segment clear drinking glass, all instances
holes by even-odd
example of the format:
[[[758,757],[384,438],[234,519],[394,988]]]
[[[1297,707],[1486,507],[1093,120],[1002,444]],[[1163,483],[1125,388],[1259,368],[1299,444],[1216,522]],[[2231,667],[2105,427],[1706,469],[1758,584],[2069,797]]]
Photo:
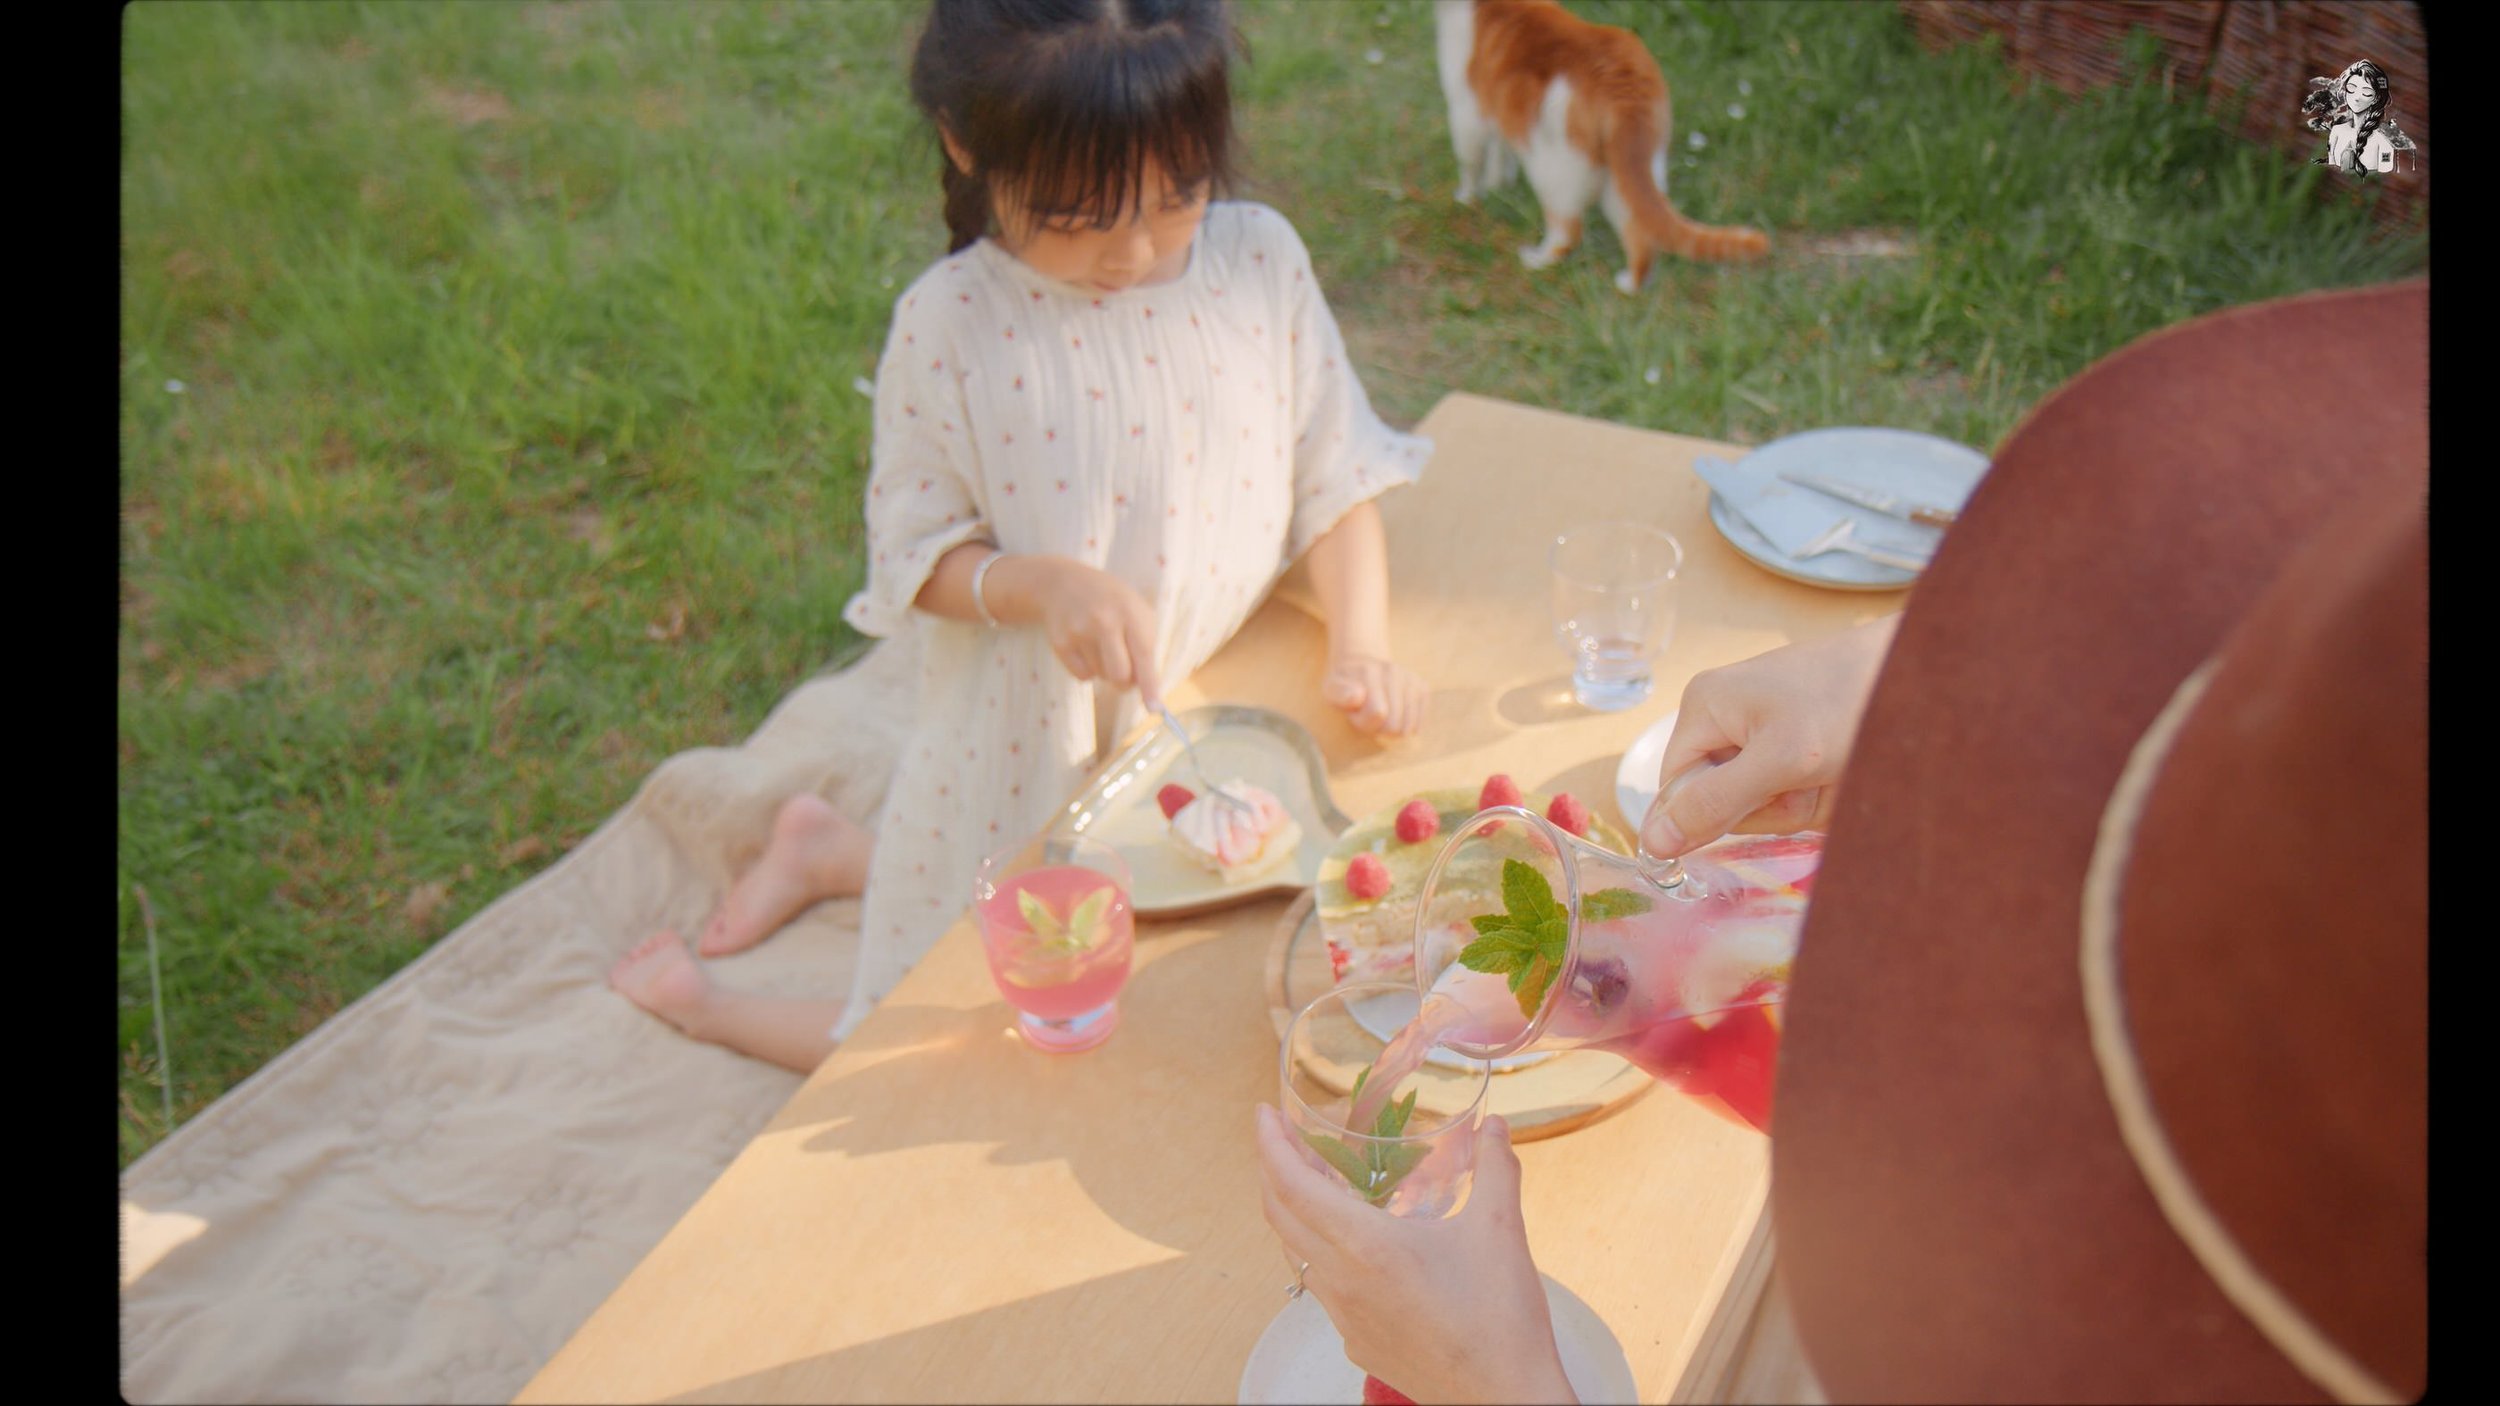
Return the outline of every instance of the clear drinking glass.
[[[1080,838],[1046,837],[1001,851],[982,862],[974,887],[974,908],[992,976],[1002,994],[1019,1013],[1018,1032],[1033,1046],[1055,1053],[1091,1049],[1107,1039],[1118,1024],[1117,999],[1131,971],[1133,939],[1129,870],[1116,852],[1100,842]]]
[[[1491,1075],[1491,1064],[1435,1050],[1416,1015],[1420,1005],[1414,988],[1403,983],[1375,982],[1342,985],[1315,999],[1293,1019],[1280,1055],[1281,1111],[1302,1141],[1371,1204],[1403,1217],[1437,1219],[1456,1214],[1471,1188],[1476,1140],[1484,1117]],[[1363,1401],[1409,1400],[1367,1374]],[[1400,1035],[1384,1041],[1374,1030],[1399,1027]]]
[[[1296,1134],[1367,1200],[1397,1215],[1438,1219],[1455,1213],[1471,1186],[1476,1135],[1484,1116],[1491,1066],[1484,1061],[1436,1054],[1429,1042],[1385,1041],[1372,1030],[1383,1021],[1358,1017],[1358,1007],[1392,1010],[1401,1025],[1419,1008],[1413,985],[1374,981],[1336,987],[1305,1006],[1289,1026],[1280,1057],[1281,1109]]]
[[[1664,531],[1637,523],[1611,522],[1574,527],[1556,536],[1549,556],[1552,578],[1552,616],[1557,638],[1571,654],[1573,692],[1580,704],[1598,711],[1620,711],[1644,701],[1652,690],[1656,658],[1667,646],[1674,623],[1674,588],[1684,555],[1679,541]]]

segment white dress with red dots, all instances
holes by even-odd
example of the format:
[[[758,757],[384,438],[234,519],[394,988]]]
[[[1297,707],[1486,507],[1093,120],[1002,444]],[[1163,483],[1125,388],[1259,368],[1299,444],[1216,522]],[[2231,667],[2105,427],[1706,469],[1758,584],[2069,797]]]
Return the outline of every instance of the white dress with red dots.
[[[1391,429],[1373,413],[1297,234],[1279,213],[1255,203],[1217,203],[1209,208],[1180,277],[1107,295],[1048,278],[985,239],[933,266],[898,299],[876,386],[865,583],[844,618],[869,636],[920,632],[921,674],[913,729],[888,793],[864,898],[861,945],[849,1003],[833,1034],[841,1039],[967,907],[977,866],[988,853],[1039,831],[1143,714],[1133,694],[1071,679],[1037,627],[996,629],[946,620],[911,607],[939,557],[967,540],[1076,559],[1115,574],[1138,590],[1157,614],[1159,677],[1174,682],[1196,670],[1246,619],[1284,569],[1349,509],[1419,475],[1431,444]]]

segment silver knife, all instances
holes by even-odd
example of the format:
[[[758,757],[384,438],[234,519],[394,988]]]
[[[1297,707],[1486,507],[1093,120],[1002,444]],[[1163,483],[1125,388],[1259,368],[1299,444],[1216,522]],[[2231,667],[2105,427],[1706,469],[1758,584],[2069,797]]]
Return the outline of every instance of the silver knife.
[[[1906,503],[1896,495],[1883,493],[1844,481],[1814,475],[1783,473],[1779,475],[1782,479],[1880,513],[1910,521],[1940,527],[1950,527],[1959,520],[1955,511],[1922,504]]]

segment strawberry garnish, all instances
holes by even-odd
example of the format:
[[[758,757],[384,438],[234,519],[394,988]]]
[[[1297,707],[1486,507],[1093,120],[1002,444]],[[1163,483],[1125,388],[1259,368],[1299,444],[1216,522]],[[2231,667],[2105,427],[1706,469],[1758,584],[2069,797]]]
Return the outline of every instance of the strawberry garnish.
[[[1195,799],[1195,795],[1188,787],[1175,783],[1170,783],[1162,787],[1157,795],[1157,803],[1168,821]]]
[[[1345,871],[1345,883],[1349,893],[1359,900],[1374,900],[1386,895],[1391,888],[1391,878],[1382,860],[1376,854],[1364,853],[1354,857]]]
[[[1397,814],[1395,820],[1395,833],[1400,841],[1407,844],[1420,843],[1438,832],[1440,822],[1438,812],[1428,801],[1418,798],[1407,803]]]
[[[1576,836],[1585,837],[1590,823],[1590,813],[1585,804],[1567,792],[1557,795],[1549,807],[1546,819]]]
[[[1514,780],[1506,774],[1497,773],[1487,778],[1480,792],[1477,804],[1479,810],[1499,806],[1516,806],[1522,803],[1522,792]]]
[[[1367,1374],[1363,1383],[1362,1398],[1363,1406],[1418,1406],[1413,1400],[1378,1378]]]

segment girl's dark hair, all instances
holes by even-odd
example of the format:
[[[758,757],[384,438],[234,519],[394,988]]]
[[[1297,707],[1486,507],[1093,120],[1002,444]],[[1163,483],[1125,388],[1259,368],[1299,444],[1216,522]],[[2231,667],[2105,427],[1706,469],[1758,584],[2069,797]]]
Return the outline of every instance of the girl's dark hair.
[[[1037,216],[1082,218],[1104,227],[1143,198],[1146,169],[1159,165],[1176,187],[1223,191],[1234,174],[1229,62],[1241,46],[1221,0],[936,0],[913,56],[909,86],[916,105],[970,157],[968,174],[940,147],[950,253],[981,239],[992,223],[991,184],[1004,184]]]

